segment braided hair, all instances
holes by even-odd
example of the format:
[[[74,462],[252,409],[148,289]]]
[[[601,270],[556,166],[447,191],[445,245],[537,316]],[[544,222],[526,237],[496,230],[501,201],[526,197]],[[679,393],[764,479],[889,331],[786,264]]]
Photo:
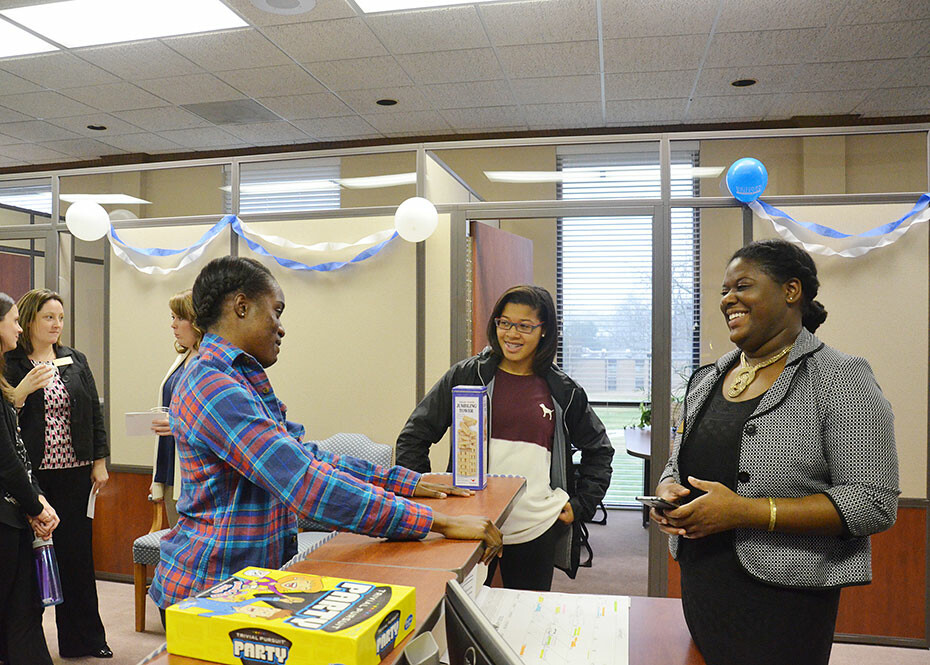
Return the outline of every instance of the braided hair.
[[[192,293],[196,327],[206,332],[217,323],[221,317],[223,304],[227,296],[232,293],[243,293],[252,300],[273,290],[275,281],[269,269],[254,259],[228,256],[211,260],[201,271],[194,282]]]
[[[813,333],[827,317],[827,311],[821,303],[815,300],[819,289],[819,280],[817,276],[817,267],[809,253],[800,247],[789,242],[779,239],[772,239],[753,242],[739,249],[732,255],[730,262],[740,257],[753,263],[780,285],[796,277],[802,284],[802,325]]]

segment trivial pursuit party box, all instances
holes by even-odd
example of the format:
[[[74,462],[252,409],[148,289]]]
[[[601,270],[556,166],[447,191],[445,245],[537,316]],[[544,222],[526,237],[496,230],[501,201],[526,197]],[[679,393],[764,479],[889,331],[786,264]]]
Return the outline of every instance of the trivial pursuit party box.
[[[331,665],[375,665],[411,632],[415,625],[415,589],[411,587],[347,580],[286,571],[249,567],[209,589],[166,609],[167,649],[169,653],[232,665]]]

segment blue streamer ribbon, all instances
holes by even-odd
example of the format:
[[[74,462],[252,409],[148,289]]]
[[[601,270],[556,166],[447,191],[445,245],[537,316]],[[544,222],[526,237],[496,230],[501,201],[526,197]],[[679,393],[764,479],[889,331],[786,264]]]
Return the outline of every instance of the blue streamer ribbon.
[[[847,234],[832,228],[815,223],[803,222],[794,219],[786,213],[758,199],[759,205],[771,216],[787,219],[821,236],[837,239],[855,237],[875,237],[887,234],[893,231],[910,218],[927,208],[930,203],[930,193],[925,193],[920,197],[915,205],[909,212],[897,220],[874,228],[858,234]]]

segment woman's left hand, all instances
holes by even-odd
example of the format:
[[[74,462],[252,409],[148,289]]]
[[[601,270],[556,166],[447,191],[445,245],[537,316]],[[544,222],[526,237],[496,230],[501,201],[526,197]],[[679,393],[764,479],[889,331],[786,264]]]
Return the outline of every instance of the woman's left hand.
[[[109,476],[106,467],[106,460],[102,458],[94,461],[91,473],[91,478],[93,485],[93,490],[95,494],[97,493],[107,484]]]
[[[449,495],[462,496],[470,496],[474,493],[468,489],[460,488],[445,484],[428,482],[421,479],[414,490],[413,496],[427,498],[445,498]]]
[[[688,480],[692,487],[707,493],[679,508],[664,512],[665,519],[674,527],[685,529],[685,538],[699,538],[716,533],[726,531],[741,526],[746,499],[737,494],[721,483],[689,477]]]
[[[558,520],[565,524],[569,524],[573,523],[574,519],[573,509],[570,502],[566,502],[561,511],[558,517]]]

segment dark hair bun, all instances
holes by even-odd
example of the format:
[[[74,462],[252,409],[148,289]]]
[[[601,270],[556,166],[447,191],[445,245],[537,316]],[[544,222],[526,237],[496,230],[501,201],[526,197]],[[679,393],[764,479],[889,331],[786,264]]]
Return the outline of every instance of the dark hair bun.
[[[210,261],[201,271],[195,281],[192,295],[197,327],[206,332],[217,323],[222,315],[222,308],[227,296],[232,293],[243,293],[251,299],[272,290],[275,281],[269,269],[252,258],[227,256]]]

